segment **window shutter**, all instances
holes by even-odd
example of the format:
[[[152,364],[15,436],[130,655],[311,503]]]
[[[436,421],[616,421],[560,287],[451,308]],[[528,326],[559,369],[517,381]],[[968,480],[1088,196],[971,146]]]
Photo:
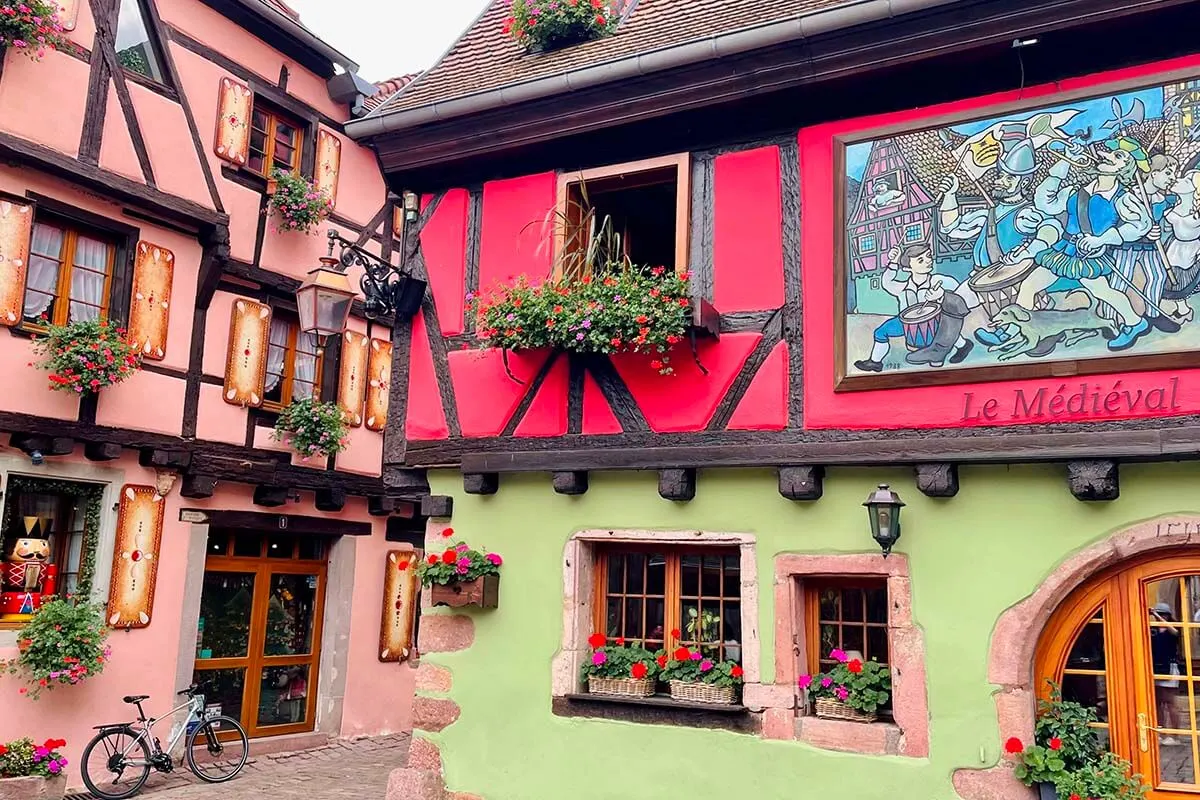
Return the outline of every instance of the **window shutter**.
[[[366,403],[366,427],[372,431],[384,431],[387,420],[393,346],[390,342],[378,339],[371,339],[367,374],[368,380]]]
[[[341,361],[338,397],[338,404],[346,415],[347,423],[353,427],[360,427],[363,422],[363,407],[365,399],[368,343],[367,336],[348,331],[344,333],[340,357]]]
[[[266,365],[271,314],[269,306],[239,298],[233,305],[228,357],[225,374],[223,396],[226,402],[234,405],[259,407],[262,403],[265,389]]]
[[[145,628],[151,621],[166,501],[153,486],[125,484],[121,489],[107,616],[108,625],[115,628]]]
[[[69,32],[75,30],[78,17],[79,0],[53,0],[59,8],[57,16],[60,24],[64,31]]]
[[[136,249],[129,323],[129,342],[147,359],[160,361],[164,358],[168,335],[169,309],[175,260],[172,251],[146,241],[139,241]]]
[[[214,151],[220,158],[240,166],[246,163],[248,153],[253,103],[253,94],[249,87],[226,77],[221,79],[219,90],[218,113]]]
[[[317,156],[315,178],[316,187],[328,196],[331,206],[336,204],[337,190],[340,171],[341,147],[341,142],[336,136],[324,130],[320,130],[317,139]]]
[[[385,564],[385,578],[383,610],[381,628],[379,661],[384,662],[398,662],[406,659],[411,651],[419,579],[415,567],[422,557],[423,550],[404,551],[394,550],[388,552]]]
[[[0,325],[11,327],[20,323],[23,316],[25,282],[34,214],[32,204],[22,203],[0,198]]]

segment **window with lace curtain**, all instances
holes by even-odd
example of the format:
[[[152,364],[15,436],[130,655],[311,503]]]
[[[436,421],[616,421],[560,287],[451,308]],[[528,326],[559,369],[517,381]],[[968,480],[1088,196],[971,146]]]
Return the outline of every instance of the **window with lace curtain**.
[[[47,563],[55,565],[58,571],[56,593],[61,594],[76,592],[83,558],[85,539],[85,510],[88,500],[79,492],[64,491],[61,483],[37,481],[27,478],[17,486],[10,485],[4,504],[4,528],[0,533],[1,551],[8,554],[16,540],[28,535],[29,525],[37,523],[35,530],[48,538],[50,553]],[[81,488],[83,484],[72,484]]]
[[[117,249],[113,241],[88,230],[51,220],[39,220],[33,228],[25,291],[23,314],[26,326],[37,328],[47,322],[61,326],[71,322],[108,318],[110,292]]]
[[[269,343],[266,368],[266,379],[263,408],[270,410],[279,410],[296,400],[319,397],[322,377],[322,360],[315,335],[300,332],[298,320],[277,314],[272,319],[269,331]]]

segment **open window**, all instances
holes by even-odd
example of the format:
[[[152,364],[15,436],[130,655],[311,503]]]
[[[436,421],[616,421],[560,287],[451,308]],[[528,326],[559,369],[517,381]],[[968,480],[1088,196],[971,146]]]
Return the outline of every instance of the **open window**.
[[[666,266],[681,273],[687,270],[690,221],[690,163],[688,154],[682,154],[562,174],[559,179],[556,236],[556,274],[581,277],[614,261],[624,261],[638,267]]]
[[[277,411],[297,400],[320,397],[323,374],[323,352],[319,347],[315,335],[300,332],[298,319],[275,313],[270,324],[263,409]]]
[[[267,178],[275,168],[283,172],[300,173],[304,143],[304,126],[256,97],[251,116],[251,128],[249,138],[249,152],[246,166],[252,171]]]

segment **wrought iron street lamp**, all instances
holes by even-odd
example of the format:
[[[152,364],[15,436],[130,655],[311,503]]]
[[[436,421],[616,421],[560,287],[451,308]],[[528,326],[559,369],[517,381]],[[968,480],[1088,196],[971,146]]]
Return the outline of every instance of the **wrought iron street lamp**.
[[[892,491],[887,484],[880,484],[863,504],[868,510],[872,537],[880,546],[886,559],[901,535],[900,520],[900,511],[904,504],[898,494]]]
[[[365,315],[372,319],[379,316],[392,315],[396,321],[410,319],[420,308],[426,289],[426,282],[366,251],[340,236],[333,228],[328,231],[329,247],[329,256],[321,259],[323,266],[311,274],[321,273],[329,264],[329,270],[341,276],[348,291],[349,282],[344,271],[355,265],[363,269],[360,286],[364,300]],[[350,308],[348,302],[340,321],[343,327]],[[338,257],[333,257],[334,246],[341,247]],[[331,299],[333,289],[326,285],[325,291]],[[301,287],[301,292],[309,287],[310,282]]]
[[[332,257],[332,241],[330,255],[320,259],[322,265],[308,273],[308,278],[297,291],[297,305],[301,331],[316,336],[319,346],[323,347],[327,337],[338,337],[345,330],[353,301],[356,295],[339,259]]]

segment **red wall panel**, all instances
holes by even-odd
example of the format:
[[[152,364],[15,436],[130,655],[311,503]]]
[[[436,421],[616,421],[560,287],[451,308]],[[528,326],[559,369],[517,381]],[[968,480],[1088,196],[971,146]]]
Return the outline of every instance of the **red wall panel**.
[[[714,164],[714,233],[713,250],[714,268],[713,305],[724,313],[777,308],[784,303],[780,161],[779,149],[773,146],[718,156]]]
[[[787,426],[788,416],[788,347],[786,342],[779,342],[764,361],[730,419],[727,429],[734,430],[782,430]]]
[[[465,269],[467,242],[467,221],[469,193],[462,189],[452,189],[445,194],[434,213],[420,233],[421,248],[429,278],[430,287],[436,305],[439,324],[443,333],[449,335],[464,332],[463,309],[465,294]]]
[[[585,376],[583,405],[583,419],[582,432],[589,435],[608,434],[617,434],[622,432],[623,428],[613,412],[603,392],[590,374]]]
[[[536,436],[549,437],[566,435],[568,426],[567,413],[568,374],[568,362],[566,356],[560,356],[555,362],[522,420],[514,432],[516,436]]]
[[[525,392],[529,383],[547,358],[547,352],[508,353],[508,367],[520,383],[509,377],[504,368],[501,350],[494,349],[482,350],[462,350],[449,353],[449,366],[454,385],[462,433],[466,437],[495,437],[501,433]]]
[[[423,313],[419,311],[413,319],[411,330],[412,339],[410,355],[406,426],[406,438],[410,440],[446,439],[449,434],[438,386]]]
[[[486,291],[500,281],[509,282],[518,275],[527,275],[532,279],[549,277],[552,260],[551,247],[546,235],[545,221],[555,205],[556,191],[556,177],[552,172],[484,184],[480,252],[480,289]]]

